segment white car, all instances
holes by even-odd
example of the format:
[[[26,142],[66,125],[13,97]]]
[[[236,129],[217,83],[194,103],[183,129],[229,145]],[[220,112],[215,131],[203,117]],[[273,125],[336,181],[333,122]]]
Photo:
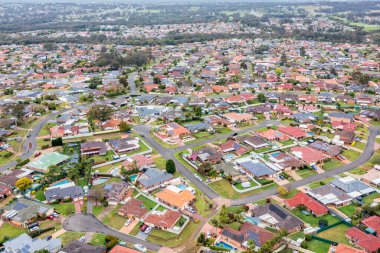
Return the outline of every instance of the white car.
[[[136,249],[142,252],[146,252],[147,250],[148,249],[144,246],[140,244],[136,244],[134,245],[135,249]]]
[[[83,243],[86,239],[83,235],[78,241]]]
[[[132,219],[128,219],[125,223],[124,226],[128,226],[132,221]]]
[[[152,228],[153,227],[148,227],[144,232],[145,234],[149,234],[151,232]]]

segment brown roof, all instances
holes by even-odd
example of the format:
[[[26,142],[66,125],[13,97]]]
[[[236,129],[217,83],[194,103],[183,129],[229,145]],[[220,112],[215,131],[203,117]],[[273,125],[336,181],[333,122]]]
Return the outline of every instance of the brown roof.
[[[151,224],[158,227],[163,227],[170,228],[174,226],[177,221],[181,216],[181,215],[182,214],[177,211],[172,210],[168,210],[162,214],[150,214],[146,217],[144,221],[147,223]]]
[[[146,214],[148,211],[145,207],[143,202],[144,201],[132,198],[119,209],[119,212],[123,213],[125,216],[128,215],[136,217],[141,218],[146,215]]]

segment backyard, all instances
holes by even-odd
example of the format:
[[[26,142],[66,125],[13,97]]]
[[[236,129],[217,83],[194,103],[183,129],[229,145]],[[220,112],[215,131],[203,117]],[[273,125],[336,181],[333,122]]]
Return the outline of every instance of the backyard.
[[[26,229],[22,228],[20,228],[7,224],[9,223],[4,223],[4,224],[0,229],[0,241],[1,243],[5,241],[7,239],[13,238],[23,233],[27,232]]]
[[[293,214],[302,220],[306,223],[307,223],[314,227],[318,227],[319,225],[319,220],[323,219],[327,220],[328,224],[329,225],[333,224],[339,221],[339,219],[329,214],[319,217],[315,217],[311,214],[307,215],[303,213],[298,209],[294,209],[292,212]]]
[[[331,158],[331,159],[323,164],[322,168],[323,170],[328,171],[344,165],[345,164],[340,161],[334,158]]]
[[[353,161],[357,159],[357,158],[362,154],[357,151],[353,150],[344,150],[342,153],[343,156],[347,159],[351,161]]]
[[[336,226],[327,230],[317,234],[317,236],[323,238],[336,242],[343,243],[347,245],[350,245],[349,241],[345,236],[346,231],[350,228],[350,227],[344,224],[343,224]]]
[[[107,214],[102,220],[102,222],[106,225],[111,227],[117,230],[121,229],[124,225],[127,220],[127,219],[123,217],[118,215],[117,213],[120,206],[117,206],[117,207]]]
[[[152,200],[148,198],[143,195],[140,195],[136,198],[143,201],[144,202],[144,206],[149,210],[151,210],[158,204]]]
[[[353,204],[349,204],[349,205],[344,206],[337,209],[349,217],[352,217],[355,212],[355,211],[357,207]]]

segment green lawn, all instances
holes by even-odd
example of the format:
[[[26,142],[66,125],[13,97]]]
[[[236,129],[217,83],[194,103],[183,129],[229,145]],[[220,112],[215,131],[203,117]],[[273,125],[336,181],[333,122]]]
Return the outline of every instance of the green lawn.
[[[313,240],[309,242],[308,245],[307,249],[308,249],[315,252],[316,253],[327,253],[329,251],[330,245],[330,244],[315,240]]]
[[[299,191],[300,190],[294,189],[291,190],[284,196],[281,198],[288,199],[294,197]]]
[[[160,205],[160,206],[157,207],[156,210],[161,212],[167,210],[166,208]]]
[[[367,170],[363,168],[357,167],[359,168],[352,169],[354,170],[349,171],[350,173],[358,175],[363,175],[367,173]]]
[[[316,188],[329,183],[330,182],[336,178],[330,177],[332,178],[327,178],[323,180],[314,182],[308,185],[311,188]]]
[[[296,173],[303,178],[306,178],[317,174],[314,170],[308,169],[298,169],[300,170],[296,170]]]
[[[154,158],[154,161],[157,167],[161,169],[165,169],[166,167],[166,159],[161,156],[159,157]]]
[[[157,203],[146,197],[142,195],[141,194],[138,198],[137,196],[137,199],[142,200],[144,202],[144,206],[149,210],[151,210],[159,203]]]
[[[60,203],[56,204],[51,204],[51,206],[53,206],[55,210],[57,210],[60,214],[64,216],[68,216],[74,213],[75,211],[75,209],[74,204],[70,203]]]
[[[347,159],[351,161],[353,161],[357,159],[361,154],[358,152],[354,150],[344,150],[342,153],[343,156]]]
[[[79,239],[80,238],[86,234],[83,232],[65,232],[65,233],[59,236],[58,238],[60,238],[64,246],[73,241],[75,241]]]
[[[50,135],[50,128],[51,128],[57,124],[52,123],[48,123],[44,125],[39,133],[38,137],[39,136],[43,136]]]
[[[281,142],[281,143],[283,146],[287,146],[295,143],[294,142],[293,140],[289,140],[285,141]]]
[[[0,164],[3,164],[8,162],[12,160],[15,156],[12,152],[6,151],[0,151]]]
[[[100,168],[92,169],[93,173],[94,172],[98,170],[101,173],[108,173],[108,171],[114,168],[117,168],[121,166],[122,162],[117,162],[119,163],[116,163],[104,166],[98,167]]]
[[[35,198],[40,201],[45,201],[46,199],[44,193],[45,192],[41,189],[39,190],[35,193]]]
[[[374,199],[379,198],[380,198],[380,193],[373,193],[363,198],[363,202],[367,204],[371,204],[372,203]]]
[[[89,159],[94,161],[95,164],[98,164],[113,160],[113,156],[115,155],[113,151],[109,150],[108,149],[106,155],[97,155],[89,156]]]
[[[193,222],[189,222],[185,229],[183,230],[181,234],[177,235],[172,233],[156,229],[153,229],[151,233],[147,238],[147,241],[149,241],[153,243],[162,244],[167,247],[172,247],[170,248],[176,247],[183,244],[183,243],[188,241],[189,239],[194,233],[196,229],[199,224],[197,224]]]
[[[93,206],[92,209],[93,215],[97,216],[104,211],[104,207],[102,206]]]
[[[320,136],[324,136],[330,139],[333,139],[334,136],[335,135],[327,132],[322,132],[321,131]]]
[[[105,245],[105,239],[106,235],[102,234],[95,233],[97,234],[94,234],[91,240],[91,243],[89,244],[96,245]]]
[[[340,211],[349,217],[352,217],[355,212],[356,206],[354,204],[351,204],[338,208],[339,212]]]
[[[350,245],[349,241],[345,236],[346,231],[350,228],[344,224],[342,224],[337,226],[322,232],[317,234],[317,236],[323,238],[333,241],[343,243],[349,245]]]
[[[131,229],[130,235],[135,236],[139,233],[141,225],[143,224],[142,222],[138,222],[132,230]]]
[[[360,150],[364,150],[366,146],[366,144],[362,142],[359,142],[359,141],[355,143],[354,147],[360,149]]]
[[[243,190],[248,188],[244,188],[242,185],[242,183],[238,183],[234,185],[237,189],[242,190]],[[249,188],[252,187],[254,187],[258,185],[255,181],[251,180],[249,181],[251,185]]]
[[[296,209],[292,211],[293,214],[302,220],[306,223],[310,224],[311,226],[315,227],[319,226],[319,220],[321,219],[325,219],[328,221],[328,225],[330,225],[339,221],[339,219],[329,214],[325,215],[321,217],[314,217],[312,214],[308,215],[303,214],[302,212],[297,209]]]
[[[380,121],[371,120],[370,123],[375,126],[380,126]]]
[[[118,215],[117,213],[120,206],[116,206],[116,208],[114,209],[103,218],[102,221],[105,225],[109,226],[117,230],[121,229],[124,225],[127,220],[127,219],[123,217]]]
[[[328,171],[344,165],[345,164],[340,161],[334,158],[331,158],[330,161],[325,162],[322,167],[323,170]]]
[[[27,230],[23,228],[19,228],[8,224],[9,223],[4,223],[4,224],[0,229],[0,241],[1,243],[12,238],[16,237],[21,234],[27,232]]]
[[[304,238],[305,236],[305,234],[301,231],[294,233],[289,235],[288,237],[293,240],[296,240],[300,238]]]

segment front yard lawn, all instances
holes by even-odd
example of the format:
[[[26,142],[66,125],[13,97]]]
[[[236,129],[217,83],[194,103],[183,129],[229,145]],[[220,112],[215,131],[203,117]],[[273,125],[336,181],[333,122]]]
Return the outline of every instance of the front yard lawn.
[[[296,173],[303,178],[306,178],[317,174],[314,170],[308,169],[298,169],[300,170],[296,170]]]
[[[330,177],[332,178],[327,178],[323,180],[314,182],[308,185],[311,188],[316,188],[329,183],[330,182],[336,178]]]
[[[79,239],[80,238],[86,234],[83,232],[65,232],[65,233],[57,237],[61,239],[62,243],[64,246],[73,241],[75,241]]]
[[[354,204],[351,204],[338,208],[339,212],[340,211],[349,217],[352,217],[355,212],[356,206]]]
[[[372,201],[377,198],[380,198],[380,193],[373,193],[363,198],[363,202],[366,204],[370,204],[374,202]]]
[[[44,193],[45,192],[41,189],[39,190],[35,193],[35,198],[40,201],[45,201],[46,199]]]
[[[62,215],[67,217],[75,212],[75,209],[74,204],[70,203],[59,203],[57,204],[52,204],[50,205],[54,207],[55,211],[56,210]]]
[[[234,185],[237,189],[241,190],[248,189],[242,186],[242,183],[238,183]],[[258,185],[255,181],[251,180],[248,182],[252,185],[249,187],[248,188],[254,187]]]
[[[102,221],[105,225],[109,226],[117,230],[121,229],[124,225],[127,220],[127,219],[123,217],[118,215],[117,213],[120,206],[118,206],[114,209],[103,218]]]
[[[359,167],[354,169],[348,172],[352,173],[350,174],[363,175],[367,173],[367,170],[363,168],[361,168]]]
[[[162,244],[167,247],[172,247],[170,248],[176,247],[183,244],[184,242],[188,242],[190,238],[194,233],[196,229],[199,224],[197,224],[193,222],[189,222],[185,229],[183,230],[181,234],[177,235],[166,231],[155,229],[152,230],[151,234],[147,237],[147,241],[149,241],[153,243]]]
[[[104,208],[102,205],[100,206],[94,206],[92,207],[92,211],[93,215],[97,216],[101,213],[103,212]]]
[[[22,228],[20,228],[7,224],[9,223],[4,223],[2,227],[0,229],[0,243],[1,243],[12,238],[16,237],[21,234],[27,232],[26,229]]]
[[[359,150],[364,150],[366,146],[366,144],[362,142],[357,141],[354,146],[356,148],[361,149]]]
[[[138,197],[136,198],[143,201],[145,206],[148,210],[152,210],[157,204],[157,203],[150,199],[142,195],[141,195]]]
[[[299,210],[297,209],[296,209],[292,211],[293,214],[302,220],[306,223],[307,223],[314,227],[318,227],[319,225],[319,221],[320,219],[324,219],[328,221],[328,225],[334,224],[335,223],[339,221],[339,219],[329,214],[325,215],[321,217],[314,217],[311,213],[310,215],[306,215]]]
[[[333,158],[331,158],[331,159],[323,164],[322,169],[326,171],[328,171],[344,165],[344,163],[343,163],[337,159]]]
[[[94,234],[91,240],[91,243],[89,244],[96,245],[105,245],[105,239],[106,235],[105,234],[101,234],[95,233],[97,234]]]
[[[357,158],[362,154],[357,151],[353,150],[344,150],[342,153],[343,156],[347,159],[351,161],[353,161],[357,159]]]

